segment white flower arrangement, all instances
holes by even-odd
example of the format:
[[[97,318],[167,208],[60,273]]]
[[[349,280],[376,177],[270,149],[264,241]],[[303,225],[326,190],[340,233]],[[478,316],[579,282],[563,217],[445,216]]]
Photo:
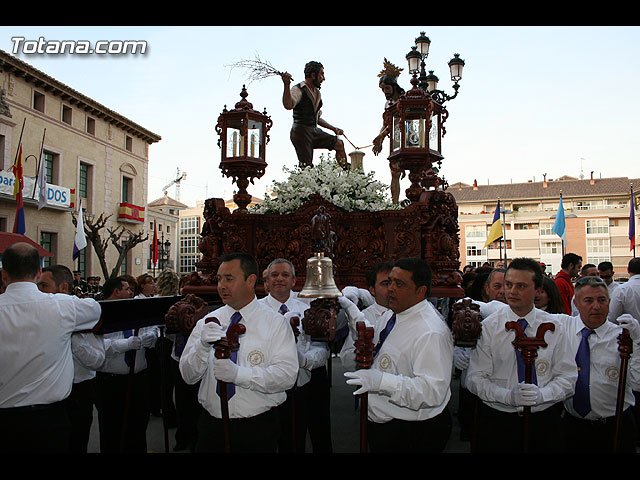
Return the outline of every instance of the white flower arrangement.
[[[285,167],[284,171],[289,174],[287,181],[281,182],[273,181],[273,195],[265,194],[265,201],[249,208],[249,213],[260,214],[286,214],[293,213],[305,203],[311,194],[318,194],[327,201],[350,212],[367,211],[376,211],[402,208],[398,205],[394,205],[387,195],[388,186],[374,179],[373,172],[365,173],[360,170],[344,169],[334,161],[321,156],[319,164],[310,167],[289,169]]]

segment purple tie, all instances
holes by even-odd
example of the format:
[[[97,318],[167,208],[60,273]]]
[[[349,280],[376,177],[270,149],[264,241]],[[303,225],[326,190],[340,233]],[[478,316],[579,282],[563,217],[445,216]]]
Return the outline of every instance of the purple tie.
[[[374,357],[377,355],[387,337],[395,324],[396,318],[395,312],[390,318],[387,323],[384,329],[380,334],[379,340],[375,347],[374,353]]]
[[[288,312],[288,308],[284,303],[280,306],[279,311],[279,313],[283,314],[283,315]]]
[[[231,317],[231,321],[227,330],[228,335],[229,328],[233,325],[237,324],[243,318],[239,312],[235,312]],[[227,383],[227,388],[228,400],[235,394],[235,384],[231,383]],[[237,350],[231,350],[231,355],[230,359],[233,363],[237,363]],[[217,394],[220,396],[219,386],[217,386],[216,389]]]
[[[585,327],[582,331],[582,339],[575,358],[578,369],[578,378],[576,384],[573,400],[573,404],[575,411],[584,417],[588,414],[591,409],[589,390],[590,362],[590,350],[588,340],[589,335],[594,331]]]
[[[516,349],[516,355],[518,371],[518,380],[520,384],[525,380],[525,367],[524,362],[522,358],[520,350]],[[529,323],[524,318],[520,318],[517,323],[522,327],[523,334],[526,338],[525,330]],[[537,385],[537,377],[535,368],[535,364],[532,369],[532,383]]]

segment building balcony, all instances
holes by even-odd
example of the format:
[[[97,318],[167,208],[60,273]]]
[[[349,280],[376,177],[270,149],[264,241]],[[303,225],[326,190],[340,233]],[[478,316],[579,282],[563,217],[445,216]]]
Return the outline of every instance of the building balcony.
[[[126,223],[143,224],[145,220],[145,207],[138,206],[125,202],[119,203],[118,221]]]

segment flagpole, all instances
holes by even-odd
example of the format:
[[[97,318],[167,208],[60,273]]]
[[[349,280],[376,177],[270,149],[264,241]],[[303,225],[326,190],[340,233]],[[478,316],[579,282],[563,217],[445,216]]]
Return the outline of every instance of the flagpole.
[[[506,228],[506,210],[505,208],[501,208],[503,219],[503,229],[504,251],[504,266],[506,269],[508,261],[507,256],[507,249]]]
[[[42,157],[46,132],[46,128],[44,128],[41,146],[40,154],[37,166],[36,174],[35,178],[38,179],[39,177],[40,168],[42,167]],[[37,183],[37,179],[34,183],[33,191],[32,195],[32,199],[35,199],[36,190],[38,182]]]
[[[16,165],[20,148],[21,144],[21,140],[22,138],[26,120],[26,119],[27,118],[23,119],[23,123],[19,139],[18,146],[14,160],[14,166]]]
[[[633,227],[633,237],[629,239],[632,241],[633,255],[634,259],[636,257],[635,226],[635,206],[633,190],[633,185],[631,182],[630,187],[630,238],[631,236],[631,230]]]
[[[503,262],[503,255],[502,251],[504,242],[505,252],[506,254],[506,244],[504,236],[504,220],[503,222],[503,234],[501,238],[500,239],[500,261]],[[498,202],[499,210],[502,211],[502,207],[500,207],[501,203],[500,198],[498,198]],[[506,268],[506,260],[504,260],[504,265]]]

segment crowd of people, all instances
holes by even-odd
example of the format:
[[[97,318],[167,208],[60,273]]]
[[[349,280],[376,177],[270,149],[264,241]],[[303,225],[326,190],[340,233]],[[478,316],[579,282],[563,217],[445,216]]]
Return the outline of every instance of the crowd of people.
[[[451,327],[452,300],[431,297],[432,270],[425,261],[411,257],[378,264],[367,274],[367,287],[344,286],[340,297],[335,339],[331,342],[309,336],[301,322],[314,299],[297,295],[294,264],[288,259],[276,259],[261,273],[253,256],[240,253],[223,256],[216,276],[221,305],[212,306],[188,334],[168,331],[161,325],[101,334],[94,333],[100,319],[100,300],[139,299],[179,293],[179,279],[174,272],[107,279],[97,295],[78,294],[72,271],[62,266],[41,267],[38,252],[27,244],[15,244],[4,251],[2,277],[6,289],[0,296],[0,422],[2,451],[57,452],[86,452],[94,406],[97,410],[101,453],[145,453],[149,415],[161,413],[176,430],[176,450],[195,452],[332,452],[331,409],[328,363],[337,352],[355,400],[366,406],[367,447],[369,452],[438,453],[445,450],[457,415],[463,439],[470,441],[472,452],[636,451],[638,394],[640,390],[640,356],[634,354],[623,372],[617,342],[624,328],[636,349],[640,340],[640,259],[634,258],[628,266],[629,280],[621,284],[614,283],[611,264],[583,265],[580,258],[568,253],[563,260],[562,273],[551,278],[537,260],[516,257],[505,266],[483,267],[464,272],[464,292],[482,314],[482,329],[475,346],[456,346]],[[521,352],[513,346],[516,332],[530,338],[540,335],[541,324],[545,327],[529,380],[525,379]],[[372,337],[372,364],[363,367],[358,347],[360,326],[369,327]],[[231,337],[234,331],[240,345],[227,356],[217,356],[214,346]],[[622,399],[618,399],[619,377],[627,379]],[[452,380],[459,378],[459,398],[453,398]],[[262,280],[266,294],[258,299],[256,286]],[[162,370],[170,381],[157,381]]]

